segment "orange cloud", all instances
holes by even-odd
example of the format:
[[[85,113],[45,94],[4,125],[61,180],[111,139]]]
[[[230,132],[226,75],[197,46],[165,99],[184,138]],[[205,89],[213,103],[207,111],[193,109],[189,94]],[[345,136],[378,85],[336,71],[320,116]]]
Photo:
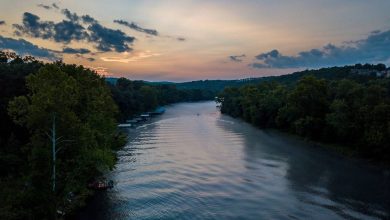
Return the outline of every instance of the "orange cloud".
[[[130,54],[127,52],[122,53],[122,56],[110,57],[101,57],[101,61],[102,60],[106,62],[116,62],[127,63],[137,61],[148,58],[162,55],[158,53],[154,53],[148,50],[147,51],[137,52],[132,53]]]

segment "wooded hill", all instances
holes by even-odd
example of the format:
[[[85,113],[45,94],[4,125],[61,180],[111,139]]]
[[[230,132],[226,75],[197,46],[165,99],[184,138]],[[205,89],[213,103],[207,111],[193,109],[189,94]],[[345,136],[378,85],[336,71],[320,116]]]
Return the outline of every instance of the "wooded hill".
[[[333,67],[301,71],[279,76],[270,76],[254,78],[250,78],[235,80],[202,80],[178,83],[170,82],[146,82],[144,83],[155,85],[175,85],[177,89],[199,89],[204,91],[219,92],[228,87],[237,87],[264,82],[276,82],[287,85],[293,85],[300,79],[305,76],[311,75],[317,78],[330,80],[347,79],[352,79],[361,82],[368,80],[380,78],[385,78],[390,76],[390,70],[385,65],[381,64],[374,65],[370,64],[357,64],[355,65],[340,67]],[[115,81],[115,78],[112,78],[108,81]]]

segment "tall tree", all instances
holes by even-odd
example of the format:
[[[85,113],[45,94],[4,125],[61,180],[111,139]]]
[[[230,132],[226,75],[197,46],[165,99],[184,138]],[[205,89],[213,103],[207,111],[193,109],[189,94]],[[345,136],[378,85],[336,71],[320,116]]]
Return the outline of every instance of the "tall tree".
[[[86,187],[87,181],[97,175],[105,169],[113,167],[115,160],[112,150],[117,143],[114,117],[117,110],[103,79],[91,71],[80,67],[58,63],[56,64],[47,64],[36,73],[27,77],[27,87],[30,93],[26,96],[17,97],[9,104],[9,112],[15,122],[28,128],[31,133],[29,146],[31,170],[28,175],[31,185],[30,189],[32,195],[41,194],[53,196],[36,197],[45,198],[44,201],[34,198],[37,202],[34,207],[34,216],[45,216],[49,206],[53,213],[60,207],[64,209],[71,209],[78,206],[77,202],[73,203],[67,202],[67,195],[72,192],[81,198],[88,194]],[[57,189],[53,194],[52,167],[52,146],[48,135],[55,115],[56,133],[58,137],[58,151],[56,163],[57,171]]]

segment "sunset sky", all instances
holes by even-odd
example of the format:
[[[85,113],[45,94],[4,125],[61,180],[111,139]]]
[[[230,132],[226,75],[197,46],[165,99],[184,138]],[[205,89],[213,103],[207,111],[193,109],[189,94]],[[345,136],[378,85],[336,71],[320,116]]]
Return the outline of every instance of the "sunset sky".
[[[22,55],[31,55],[47,61],[61,59],[68,63],[75,63],[93,68],[106,75],[154,81],[184,81],[200,79],[233,79],[282,74],[302,69],[369,62],[390,64],[390,0],[382,0],[222,0],[145,0],[141,1],[121,0],[88,1],[72,0],[60,1],[28,0],[1,0],[0,15],[0,49],[14,51]]]

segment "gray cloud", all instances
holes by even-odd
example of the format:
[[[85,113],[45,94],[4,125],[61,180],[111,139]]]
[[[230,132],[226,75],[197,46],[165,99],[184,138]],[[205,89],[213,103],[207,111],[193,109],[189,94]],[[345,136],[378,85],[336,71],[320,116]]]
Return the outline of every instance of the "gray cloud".
[[[42,4],[39,4],[36,6],[49,10],[53,8],[51,6]]]
[[[92,52],[88,49],[84,48],[77,48],[79,49],[74,48],[65,47],[62,52],[64,53],[71,54],[86,54]]]
[[[159,32],[157,30],[153,29],[148,29],[141,27],[135,23],[133,22],[130,23],[126,21],[122,20],[114,20],[114,23],[116,23],[127,27],[133,30],[147,34],[147,37],[154,36],[160,36]],[[165,36],[166,37],[177,40],[178,41],[186,41],[187,39],[183,37]]]
[[[6,23],[4,20],[0,20],[0,26],[3,25],[7,24]]]
[[[358,63],[385,62],[390,59],[390,30],[382,32],[378,31],[371,32],[369,36],[365,39],[357,41],[345,43],[341,46],[337,46],[330,44],[318,49],[313,49],[306,51],[299,52],[297,56],[287,56],[282,54],[277,50],[273,50],[269,52],[259,54],[256,58],[257,62],[251,64],[252,67],[257,68],[301,68],[299,67],[314,68],[328,66],[345,65]]]
[[[56,42],[60,42],[69,43],[73,40],[79,41],[84,40],[88,40],[88,34],[83,26],[75,22],[63,20],[64,21],[55,24],[54,26],[53,37]]]
[[[77,53],[76,52],[75,57],[88,60],[90,62],[94,62],[96,59],[92,57],[87,57],[82,54]]]
[[[242,62],[243,59],[241,59],[247,56],[244,54],[240,55],[233,55],[229,56],[229,58],[231,61],[238,62]]]
[[[59,9],[58,5],[55,3],[53,3],[52,6],[53,8],[58,9]]]
[[[88,34],[85,29],[82,25],[76,22],[72,21],[64,20],[60,22],[56,23],[49,21],[40,21],[40,17],[31,13],[25,12],[23,15],[23,25],[15,24],[13,25],[16,30],[15,33],[17,36],[25,35],[37,38],[48,39],[52,39],[58,42],[66,43],[70,43],[71,40],[75,40],[79,41],[84,39],[88,39]]]
[[[117,23],[125,26],[129,28],[137,31],[140,32],[155,36],[157,36],[159,35],[157,31],[157,30],[143,28],[133,22],[130,23],[126,21],[122,20],[114,20],[114,23]]]
[[[14,24],[15,34],[18,36],[26,35],[32,37],[44,39],[49,39],[66,44],[70,43],[72,40],[77,41],[84,41],[96,44],[95,48],[100,51],[104,52],[111,51],[122,52],[127,51],[131,51],[130,45],[135,41],[135,38],[131,36],[127,36],[124,32],[108,28],[103,26],[95,19],[88,15],[79,16],[75,13],[70,12],[68,9],[63,9],[62,12],[67,19],[57,23],[50,21],[41,21],[38,16],[28,12],[25,12],[23,16],[23,20],[22,24]]]
[[[128,43],[132,43],[135,39],[134,37],[128,36],[123,32],[119,30],[115,30],[107,28],[103,26],[98,23],[93,23],[87,28],[90,32],[90,36],[89,40],[92,42],[97,42],[98,44],[96,48],[100,51],[101,51],[105,52],[114,50],[117,52],[122,52],[129,51],[133,50],[129,47]]]
[[[96,20],[92,17],[88,15],[83,15],[82,18],[83,22],[86,23],[97,23],[97,20]]]
[[[67,9],[63,9],[61,12],[71,21],[76,22],[78,22],[80,18],[79,17],[76,13],[69,12],[71,11]]]
[[[28,35],[32,37],[47,39],[52,37],[53,35],[52,31],[54,24],[53,22],[40,22],[40,18],[37,16],[33,14],[26,12],[23,15],[23,25],[15,24],[12,26],[16,29],[15,33],[18,37],[24,34]]]
[[[28,55],[30,55],[39,58],[45,58],[51,60],[57,60],[61,58],[57,52],[45,48],[39,47],[23,39],[16,39],[4,37],[0,35],[0,49],[3,50],[8,49],[14,51],[18,54],[23,56]]]

